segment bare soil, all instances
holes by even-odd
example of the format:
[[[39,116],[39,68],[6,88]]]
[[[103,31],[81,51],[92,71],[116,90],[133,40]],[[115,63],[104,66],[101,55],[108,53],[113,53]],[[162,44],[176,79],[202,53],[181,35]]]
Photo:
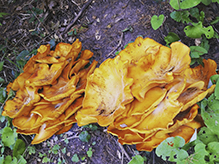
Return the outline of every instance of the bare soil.
[[[61,1],[57,0],[7,0],[0,0],[0,12],[5,12],[10,14],[0,19],[1,26],[0,27],[0,57],[1,61],[5,61],[4,66],[4,70],[0,72],[0,76],[6,80],[5,86],[15,78],[15,73],[20,71],[12,62],[16,62],[17,55],[24,50],[31,52],[43,44],[47,44],[51,39],[55,39],[56,43],[63,42],[72,43],[77,37],[82,43],[83,49],[88,49],[95,53],[93,59],[101,63],[107,58],[115,56],[115,52],[121,50],[129,42],[135,40],[138,35],[145,37],[149,37],[160,43],[165,45],[164,37],[170,32],[174,32],[179,35],[182,42],[189,46],[195,45],[195,41],[185,36],[183,29],[186,26],[171,19],[169,15],[173,10],[169,5],[168,1],[150,0],[79,0],[65,0]],[[77,163],[104,164],[122,163],[127,164],[136,153],[135,145],[121,145],[117,142],[117,138],[107,133],[106,128],[100,127],[94,131],[88,128],[83,128],[79,127],[75,124],[69,132],[61,136],[54,136],[47,141],[52,145],[48,146],[45,141],[37,146],[37,154],[27,156],[28,163],[42,163],[42,158],[38,156],[38,152],[45,153],[54,161],[50,163],[57,163],[59,158],[63,159],[68,163],[72,163],[71,159],[74,154],[78,154],[79,158],[84,156],[87,158]],[[218,16],[219,5],[215,3],[208,6],[201,5],[197,6],[206,13],[205,22],[207,25]],[[216,39],[209,40],[210,46],[209,54],[204,55],[204,57],[214,59],[218,64],[219,50],[219,41]],[[166,18],[164,23],[157,31],[153,30],[150,23],[150,18],[154,15],[164,14]],[[155,164],[171,163],[162,160],[155,155],[154,151],[150,152],[140,152],[141,156],[146,156],[148,160],[144,163]],[[62,148],[66,147],[67,153],[60,152],[56,156],[48,152],[56,142]],[[90,142],[83,142],[76,136],[86,129],[91,136]],[[20,136],[25,139],[27,145],[30,145],[31,140],[31,136]],[[91,146],[94,153],[90,159],[86,153]],[[213,26],[216,31],[219,30],[219,22]],[[69,143],[64,142],[67,137]],[[36,13],[39,8],[42,12]]]

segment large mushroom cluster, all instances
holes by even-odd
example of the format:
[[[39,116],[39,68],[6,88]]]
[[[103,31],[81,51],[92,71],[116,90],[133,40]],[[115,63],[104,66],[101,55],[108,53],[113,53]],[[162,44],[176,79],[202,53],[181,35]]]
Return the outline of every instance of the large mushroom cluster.
[[[31,144],[37,144],[49,138],[54,134],[60,134],[69,130],[73,123],[77,122],[80,127],[92,123],[97,123],[101,126],[108,126],[108,132],[119,137],[120,144],[136,144],[137,150],[143,150],[150,151],[157,147],[162,141],[171,136],[181,136],[188,142],[196,129],[203,126],[203,122],[198,112],[198,107],[197,103],[209,94],[213,92],[215,85],[208,88],[208,84],[210,77],[216,73],[216,63],[212,60],[203,60],[204,67],[200,65],[194,68],[190,68],[190,49],[185,45],[180,42],[172,43],[169,48],[160,44],[149,38],[138,37],[135,42],[131,43],[114,58],[110,58],[104,61],[99,67],[95,69],[97,63],[95,60],[87,69],[85,67],[93,53],[88,50],[82,51],[78,59],[78,55],[81,49],[81,44],[77,39],[72,45],[63,43],[58,44],[55,51],[51,51],[49,45],[44,45],[39,48],[36,56],[32,57],[24,67],[24,72],[12,83],[8,84],[8,92],[10,89],[17,91],[14,99],[7,101],[2,115],[13,118],[13,123],[19,133],[26,134],[37,134]]]
[[[32,134],[36,134],[31,144],[37,144],[49,138],[54,134],[60,134],[67,131],[71,128],[72,124],[76,122],[75,117],[75,112],[81,108],[87,77],[92,73],[96,66],[97,61],[94,61],[89,67],[85,68],[93,54],[91,51],[87,50],[82,51],[79,58],[78,56],[81,50],[81,43],[77,39],[73,44],[59,43],[56,47],[54,51],[50,50],[50,45],[41,45],[38,50],[38,53],[29,60],[23,69],[24,72],[17,77],[13,83],[9,83],[7,90],[11,89],[17,92],[13,99],[6,102],[2,115],[13,118],[12,124],[17,128],[18,133],[29,135]]]
[[[162,45],[149,38],[143,39],[142,37],[138,37],[135,42],[131,43],[114,58],[105,60],[88,78],[85,94],[82,107],[77,113],[76,117],[78,125],[82,126],[87,124],[96,122],[102,126],[108,126],[108,132],[119,137],[120,144],[136,144],[136,149],[150,151],[156,147],[164,140],[168,137],[175,136],[181,136],[188,142],[196,129],[204,125],[198,111],[199,106],[196,103],[203,99],[204,97],[213,92],[215,85],[207,88],[210,77],[216,73],[216,63],[212,60],[204,60],[204,67],[200,65],[194,68],[190,68],[190,49],[185,45],[180,42],[172,43],[169,48]]]

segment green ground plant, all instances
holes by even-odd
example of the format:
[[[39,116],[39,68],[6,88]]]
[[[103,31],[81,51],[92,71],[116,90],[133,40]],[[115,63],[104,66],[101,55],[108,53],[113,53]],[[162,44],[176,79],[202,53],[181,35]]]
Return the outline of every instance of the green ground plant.
[[[2,18],[4,16],[8,15],[8,13],[2,12],[0,12],[0,18]],[[1,22],[0,25],[1,26],[2,26]]]
[[[185,145],[185,140],[181,137],[177,136],[168,138],[159,145],[156,150],[156,154],[166,161],[175,162],[178,164],[192,164],[190,163],[197,164],[201,163],[212,164],[219,163],[219,130],[218,132],[219,126],[219,108],[218,110],[219,102],[219,75],[215,75],[211,77],[212,84],[216,84],[215,92],[211,94],[208,98],[203,99],[199,104],[201,111],[201,115],[203,119],[206,126],[201,128],[198,134],[193,135],[195,140],[186,144]],[[191,154],[187,153],[190,148],[194,148],[194,152],[193,150]]]
[[[199,10],[196,6],[203,2],[204,5],[208,5],[212,3],[219,3],[219,1],[217,0],[192,0],[194,1],[186,0],[170,0],[169,4],[170,4],[173,9],[175,9],[176,10],[170,13],[170,17],[177,22],[188,25],[184,28],[184,32],[187,37],[195,39],[200,38],[201,38],[201,44],[198,46],[192,46],[190,47],[191,51],[191,65],[193,65],[196,61],[198,64],[202,64],[202,60],[203,60],[201,56],[202,55],[207,53],[209,49],[208,39],[215,38],[219,38],[218,34],[217,33],[213,28],[214,27],[210,26],[218,22],[219,22],[219,17],[215,17],[217,18],[211,22],[209,26],[204,25],[205,18],[205,14],[203,11],[199,11]],[[164,22],[164,16],[162,15],[161,14],[158,18],[155,14],[151,19],[151,25],[154,30],[157,30]],[[173,42],[180,40],[179,36],[173,32],[169,32],[167,36],[163,39],[166,41],[166,45],[168,46]],[[192,20],[196,19],[196,21]]]

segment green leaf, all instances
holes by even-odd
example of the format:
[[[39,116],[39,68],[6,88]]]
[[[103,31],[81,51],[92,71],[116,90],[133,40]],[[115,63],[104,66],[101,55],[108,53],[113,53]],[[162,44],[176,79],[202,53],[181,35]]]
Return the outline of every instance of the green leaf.
[[[215,142],[213,141],[219,142],[219,140],[218,136],[214,133],[208,128],[206,127],[202,127],[198,134],[198,139],[200,140],[206,145],[211,142]]]
[[[56,43],[55,44],[55,39],[54,38],[49,41],[50,47],[51,48],[55,47]]]
[[[156,152],[157,156],[161,157],[163,160],[167,160],[167,156],[168,157],[170,158],[168,160],[172,162],[177,162],[178,160],[182,160],[188,157],[188,153],[185,150],[181,149],[179,149],[185,145],[185,140],[181,137],[177,136],[175,137],[170,137],[160,143],[160,145],[156,148]]]
[[[4,61],[0,62],[0,71],[4,70],[3,69]]]
[[[190,46],[190,54],[191,58],[198,58],[202,55],[207,53],[207,50],[202,47],[198,46]]]
[[[46,163],[51,161],[50,160],[48,157],[43,157],[42,163]]]
[[[219,74],[215,74],[217,75],[213,75],[210,77],[210,81],[211,80],[213,84],[217,84],[216,83],[219,78]]]
[[[201,42],[200,46],[204,48],[205,48],[208,52],[210,47],[209,42],[206,38],[207,37],[203,37]]]
[[[205,17],[205,14],[202,10],[199,14],[199,12],[198,8],[193,8],[189,10],[189,12],[192,17],[194,17],[199,21],[203,22]]]
[[[124,47],[124,49],[131,43],[133,43],[133,41],[129,41]]]
[[[216,96],[216,100],[217,98],[219,101],[219,80],[217,80],[214,94]]]
[[[204,27],[203,28],[202,22],[197,22],[199,23],[194,24],[196,23],[193,23],[193,26],[189,26],[191,25],[185,27],[184,30],[184,31],[188,37],[193,38],[202,38],[200,37],[204,34],[206,37],[207,38],[209,39],[213,37],[214,35],[214,31],[212,26]]]
[[[8,94],[7,99],[8,99],[12,98],[15,94],[15,93],[11,88]]]
[[[65,147],[61,150],[64,155],[66,152],[66,147]]]
[[[29,146],[28,149],[28,151],[26,151],[30,154],[28,155],[31,155],[36,153],[36,148],[33,146]]]
[[[88,142],[89,141],[91,137],[89,133],[86,131],[84,131],[79,134],[79,139],[83,142]]]
[[[16,139],[17,139],[17,134],[15,128],[13,131],[10,127],[6,127],[3,129],[2,136],[2,141],[4,145],[5,146],[9,147],[14,144]]]
[[[171,18],[178,22],[182,22],[182,23],[186,22],[187,23],[192,22],[189,18],[189,11],[185,10],[183,11],[174,11],[170,14]]]
[[[26,164],[27,162],[24,158],[23,156],[19,155],[17,159],[18,159],[18,163],[16,164]]]
[[[5,81],[1,76],[0,79],[0,83],[4,83]]]
[[[4,160],[4,155],[2,156],[0,156],[0,164],[3,164]]]
[[[219,136],[219,130],[218,132],[219,126],[219,107],[218,109],[219,104],[219,100],[217,100],[215,95],[213,93],[208,99],[208,103],[206,107],[204,109],[201,105],[201,115],[203,119],[206,126],[214,133]],[[218,85],[216,82],[216,88],[214,89],[217,89],[217,85]]]
[[[6,99],[7,95],[5,88],[2,88],[1,86],[0,91],[0,102],[3,103],[4,103],[5,99]]]
[[[91,158],[93,153],[92,150],[91,146],[87,152],[88,157]]]
[[[17,159],[18,158],[14,157],[13,158],[9,155],[5,157],[4,164],[17,164]]]
[[[0,115],[0,122],[2,123],[6,120],[5,117],[5,116]]]
[[[4,15],[5,16],[10,14],[4,12],[0,12],[0,17],[1,19]]]
[[[67,33],[69,35],[67,36],[72,36],[73,35],[73,31],[71,31]]]
[[[191,8],[189,11],[190,15],[193,17],[197,18],[201,15],[199,13],[199,9],[195,7],[196,8]]]
[[[192,154],[185,159],[181,160],[183,161],[177,162],[177,164],[203,164],[208,162],[205,159],[206,155],[208,155],[208,153],[205,149],[205,147],[206,145],[200,142],[194,147],[195,152],[196,153]]]
[[[60,148],[61,147],[57,144],[53,146],[52,151],[53,154],[58,154],[58,151]]]
[[[131,162],[130,160],[128,164],[144,164],[144,158],[140,155],[136,155],[132,157]]]
[[[207,6],[208,5],[211,3],[211,0],[202,0],[201,2],[205,5]]]
[[[72,162],[79,162],[79,159],[77,154],[74,154],[72,158],[71,157]]]
[[[215,17],[217,18],[210,23],[211,24],[213,24],[211,25],[218,23],[219,21],[219,16],[217,17]]]
[[[164,15],[162,13],[160,16],[159,14],[159,18],[157,15],[153,15],[151,19],[151,24],[153,29],[156,30],[163,24],[164,19]]]
[[[216,2],[219,3],[219,0],[212,0],[212,2]]]
[[[116,50],[115,55],[117,55],[121,52],[119,51],[117,51]]]
[[[171,32],[170,31],[166,37],[164,37],[164,39],[166,43],[166,45],[168,45],[181,39],[179,37],[176,33]]]
[[[170,17],[176,21],[176,22],[180,22],[182,20],[181,15],[181,11],[172,11],[174,12],[170,13]]]
[[[23,50],[16,58],[16,62],[20,68],[23,68],[27,61],[30,59],[30,55],[29,51],[25,50]]]
[[[17,139],[15,145],[13,149],[13,156],[17,158],[18,158],[19,155],[22,155],[26,148],[25,145],[24,141],[20,139]]]
[[[191,0],[193,1],[189,0],[170,0],[170,4],[175,10],[184,9],[188,9],[196,6],[202,1],[200,0]]]
[[[219,142],[210,142],[207,146],[206,150],[208,151],[210,156],[209,159],[211,162],[219,162]]]

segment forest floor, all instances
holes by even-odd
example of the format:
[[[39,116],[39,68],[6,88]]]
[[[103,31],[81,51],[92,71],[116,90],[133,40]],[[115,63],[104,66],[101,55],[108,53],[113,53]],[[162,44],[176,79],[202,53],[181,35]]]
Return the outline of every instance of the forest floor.
[[[184,25],[174,21],[169,15],[173,10],[167,1],[143,0],[70,0],[24,0],[8,1],[0,0],[0,11],[9,14],[0,19],[1,26],[0,27],[0,60],[4,62],[4,70],[0,72],[0,76],[5,80],[5,86],[14,80],[16,75],[20,71],[12,62],[16,63],[16,58],[23,50],[27,50],[32,55],[40,45],[49,43],[52,39],[57,43],[61,42],[72,43],[77,37],[82,43],[82,49],[90,49],[94,54],[93,59],[97,60],[100,64],[107,58],[115,56],[115,52],[121,50],[129,42],[135,40],[137,36],[149,37],[162,44],[165,45],[164,37],[170,32],[174,32],[179,35],[181,42],[189,46],[195,45],[195,40],[187,37],[183,31]],[[120,145],[115,137],[107,133],[105,128],[93,125],[98,128],[94,130],[88,127],[78,127],[76,123],[68,132],[63,135],[55,136],[40,144],[36,145],[36,153],[25,156],[29,164],[42,163],[43,156],[38,155],[45,153],[50,160],[48,163],[58,163],[59,158],[63,160],[67,163],[73,163],[72,158],[75,153],[80,157],[80,163],[101,164],[128,163],[136,153],[146,157],[149,164],[159,164],[168,163],[156,156],[154,151],[150,152],[137,152],[134,145]],[[219,4],[214,4],[207,7],[203,5],[197,6],[206,13],[205,20],[207,22],[215,19],[219,10]],[[219,64],[219,41],[216,39],[209,40],[210,48],[209,53],[203,56],[205,58],[212,58]],[[152,29],[150,20],[153,15],[160,15],[165,14],[165,21],[161,27],[156,31]],[[91,136],[89,142],[82,142],[77,136],[83,131],[87,131]],[[50,154],[51,147],[57,143],[62,150],[65,148],[65,151],[59,151],[58,155]],[[22,136],[19,136],[25,139],[26,145],[30,145],[33,136]],[[92,148],[92,157],[88,157],[89,148]],[[214,28],[219,29],[219,24],[217,23]]]

